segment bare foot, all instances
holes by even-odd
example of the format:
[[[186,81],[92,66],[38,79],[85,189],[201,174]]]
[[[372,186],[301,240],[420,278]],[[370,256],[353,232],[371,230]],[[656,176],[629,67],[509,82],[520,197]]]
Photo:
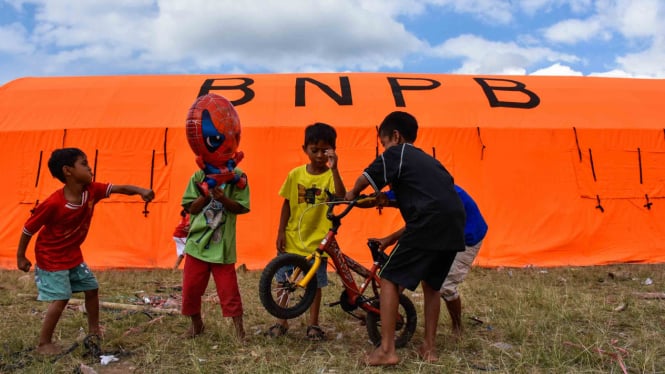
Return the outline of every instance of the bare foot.
[[[191,339],[197,336],[202,334],[205,330],[205,326],[201,323],[202,324],[192,324],[188,330],[184,333],[182,334],[182,338]]]
[[[98,325],[97,327],[93,328],[89,328],[89,332],[88,335],[96,335],[100,338],[103,338],[106,330],[104,326]]]
[[[458,343],[462,341],[463,336],[463,332],[462,329],[453,329],[452,332],[452,339],[454,343]]]
[[[432,363],[438,361],[438,356],[435,351],[435,350],[424,345],[421,345],[418,350],[418,354],[421,359],[427,362]]]
[[[61,353],[63,351],[61,347],[55,344],[51,343],[50,343],[40,345],[36,348],[36,352],[43,355],[55,355]]]
[[[386,352],[381,349],[381,347],[378,347],[368,355],[366,355],[365,359],[365,363],[370,366],[382,366],[397,365],[399,362],[399,356],[394,352]]]
[[[233,322],[235,330],[236,337],[240,342],[244,342],[245,338],[245,334],[242,316],[235,316],[237,317],[233,317]]]

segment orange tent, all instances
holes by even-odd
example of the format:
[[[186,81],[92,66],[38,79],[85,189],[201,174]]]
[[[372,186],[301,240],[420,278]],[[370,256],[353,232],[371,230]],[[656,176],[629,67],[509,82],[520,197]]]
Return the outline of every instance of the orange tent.
[[[238,219],[238,263],[253,269],[262,268],[275,254],[274,244],[281,202],[277,192],[289,169],[307,161],[301,149],[304,126],[320,120],[337,127],[340,170],[349,187],[377,152],[376,127],[389,111],[406,110],[415,115],[421,125],[416,145],[436,156],[479,204],[491,228],[476,263],[482,266],[543,266],[588,265],[622,262],[665,262],[665,132],[661,106],[665,100],[665,81],[655,80],[578,77],[481,76],[387,73],[300,74],[67,77],[18,79],[0,87],[0,141],[5,179],[0,206],[0,268],[15,268],[15,253],[22,226],[35,204],[62,185],[49,174],[46,163],[52,149],[72,145],[85,150],[99,180],[120,184],[152,185],[157,199],[145,208],[139,198],[115,195],[99,204],[83,252],[92,267],[170,267],[176,257],[171,235],[177,222],[181,194],[190,175],[197,167],[185,137],[185,116],[197,96],[214,91],[235,103],[243,126],[240,148],[246,156],[239,166],[248,173],[251,191],[251,212]],[[396,210],[356,209],[343,222],[338,239],[343,250],[366,263],[370,258],[364,243],[367,237],[384,235],[402,224]],[[33,259],[33,240],[27,254]]]

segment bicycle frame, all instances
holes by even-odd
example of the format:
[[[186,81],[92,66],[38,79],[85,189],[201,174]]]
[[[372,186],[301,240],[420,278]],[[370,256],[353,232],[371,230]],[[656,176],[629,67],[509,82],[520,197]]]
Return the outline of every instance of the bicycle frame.
[[[330,202],[329,205],[327,216],[332,222],[332,226],[320,243],[317,249],[305,259],[309,261],[313,260],[313,265],[307,273],[296,285],[305,288],[315,275],[321,263],[321,258],[324,253],[328,255],[332,261],[337,273],[340,277],[349,297],[349,301],[353,306],[357,303],[364,309],[377,313],[379,312],[377,308],[373,307],[371,303],[358,303],[358,298],[362,296],[372,280],[380,282],[377,272],[380,266],[378,255],[378,248],[372,251],[373,262],[372,267],[368,269],[343,253],[342,253],[336,240],[337,231],[341,225],[341,219],[348,214],[350,210],[354,207],[358,199],[349,202],[347,207],[343,212],[338,215],[333,215],[333,207],[344,202]],[[353,275],[353,271],[365,279],[359,287]],[[296,272],[291,276],[295,280],[299,274]]]
[[[377,201],[365,200],[365,195],[351,201],[341,201],[332,199],[328,204],[327,218],[332,222],[331,227],[319,244],[306,258],[292,253],[276,257],[267,264],[259,281],[259,294],[262,304],[270,314],[281,319],[295,318],[305,312],[315,300],[317,282],[315,276],[320,266],[324,255],[330,257],[336,272],[342,281],[343,291],[338,300],[327,306],[340,305],[345,312],[360,320],[364,320],[370,340],[377,346],[381,343],[380,286],[379,269],[387,262],[388,256],[379,249],[380,245],[379,241],[371,241],[367,243],[371,252],[373,264],[369,269],[343,253],[336,239],[341,220],[354,206],[369,207],[374,205],[364,205],[366,201],[373,204]],[[395,347],[404,347],[412,337],[417,325],[417,314],[415,306],[407,296],[399,294],[398,316],[395,326]],[[349,204],[342,213],[335,215],[332,208],[340,204]],[[283,277],[283,269],[291,269],[285,281]],[[363,310],[367,313],[353,313],[358,309]]]

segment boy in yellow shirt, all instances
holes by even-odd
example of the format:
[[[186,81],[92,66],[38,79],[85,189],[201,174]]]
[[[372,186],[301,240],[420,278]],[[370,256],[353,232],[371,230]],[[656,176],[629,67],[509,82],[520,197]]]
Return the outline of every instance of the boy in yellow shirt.
[[[338,158],[335,152],[336,144],[336,132],[332,126],[322,123],[316,123],[306,127],[303,150],[309,158],[310,162],[292,169],[278,193],[284,198],[280,216],[280,220],[276,243],[278,253],[290,253],[307,256],[318,246],[330,227],[330,222],[326,217],[327,190],[339,197],[343,197],[346,191],[338,170]],[[323,340],[325,335],[319,324],[319,313],[321,301],[321,288],[327,286],[327,261],[323,261],[317,272],[317,281],[318,287],[314,301],[310,307],[309,322],[305,337],[310,340]],[[288,331],[288,320],[278,320],[268,331],[268,336],[282,336]]]

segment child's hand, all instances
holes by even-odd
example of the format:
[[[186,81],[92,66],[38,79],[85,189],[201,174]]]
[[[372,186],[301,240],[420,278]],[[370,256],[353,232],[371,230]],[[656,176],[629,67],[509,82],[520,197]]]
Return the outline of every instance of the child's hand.
[[[367,240],[371,241],[375,241],[380,243],[379,248],[382,252],[383,251],[388,247],[396,243],[399,238],[399,236],[392,234],[382,238],[370,238]]]
[[[26,257],[17,257],[17,265],[18,269],[23,270],[21,271],[28,272],[30,269],[32,264],[31,263]]]
[[[277,252],[280,253],[284,253],[285,251],[286,238],[284,233],[280,233],[277,238],[276,243]]]
[[[337,164],[338,158],[336,154],[334,149],[330,148],[325,151],[325,155],[329,158],[327,164],[330,169],[335,169],[337,168]]]
[[[223,188],[222,188],[218,186],[214,188],[213,188],[211,192],[211,195],[213,199],[217,201],[221,201],[224,197],[225,196]]]
[[[144,202],[149,202],[153,200],[155,195],[153,190],[149,189],[143,189],[140,194]]]
[[[352,191],[347,191],[344,198],[346,201],[350,201],[354,200],[356,196],[355,195]]]

